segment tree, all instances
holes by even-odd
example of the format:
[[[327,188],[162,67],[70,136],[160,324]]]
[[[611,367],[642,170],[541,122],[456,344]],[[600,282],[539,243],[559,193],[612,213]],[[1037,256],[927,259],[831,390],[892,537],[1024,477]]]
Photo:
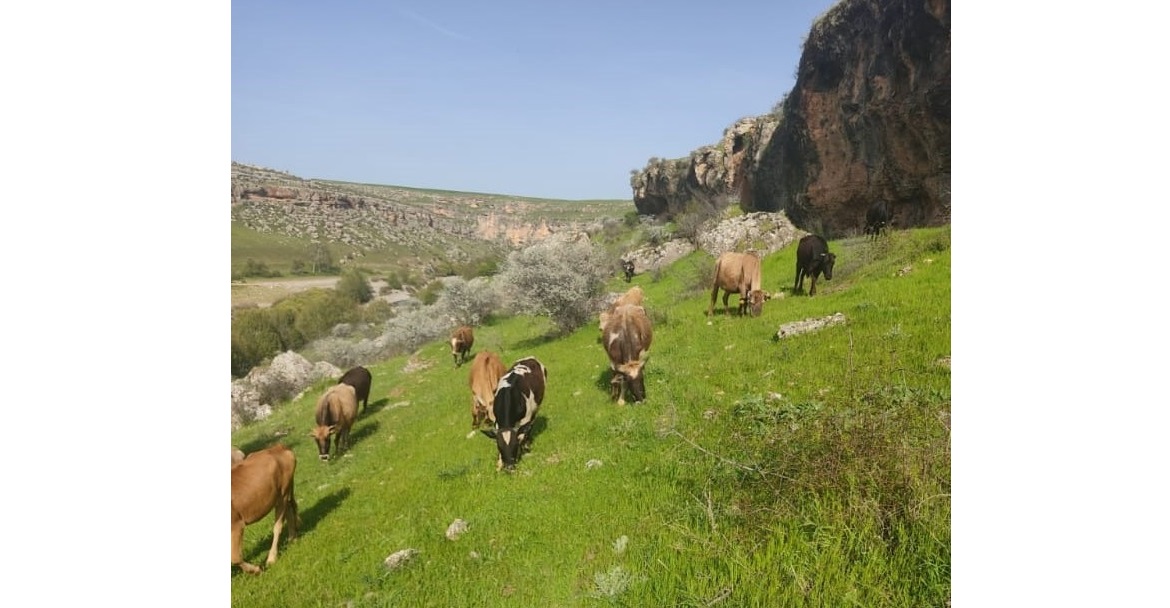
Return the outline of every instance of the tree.
[[[585,240],[566,243],[562,241],[553,243],[547,241],[510,254],[499,277],[507,293],[521,294],[512,302],[517,311],[526,314],[546,315],[564,334],[583,325],[592,317],[591,301],[600,294],[613,266],[604,251]]]
[[[311,270],[313,274],[327,273],[334,270],[333,259],[327,245],[319,241],[315,241],[310,246],[308,254],[310,261]]]
[[[364,273],[355,268],[350,268],[342,273],[341,277],[335,289],[342,294],[358,303],[364,304],[372,299],[373,293]]]

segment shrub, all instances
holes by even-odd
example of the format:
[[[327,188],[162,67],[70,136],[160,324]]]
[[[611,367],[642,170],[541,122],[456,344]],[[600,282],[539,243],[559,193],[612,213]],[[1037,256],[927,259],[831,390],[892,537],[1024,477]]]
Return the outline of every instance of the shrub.
[[[231,329],[231,372],[233,377],[242,376],[265,359],[287,348],[281,331],[277,324],[277,317],[266,309],[245,309],[237,312],[234,316]]]
[[[479,325],[495,312],[500,300],[492,281],[482,278],[467,281],[461,278],[453,278],[447,280],[444,288],[437,302],[437,306],[444,315],[452,319],[458,324]]]
[[[368,282],[364,273],[355,268],[350,268],[343,272],[341,277],[336,287],[338,292],[356,302],[363,304],[371,300],[373,296],[372,290]]]
[[[440,293],[444,288],[444,283],[437,279],[431,281],[414,295],[425,305],[433,304],[438,300]]]
[[[604,251],[585,240],[570,243],[546,241],[510,254],[499,277],[501,287],[511,294],[521,294],[512,303],[514,310],[521,313],[547,316],[559,330],[566,333],[583,325],[593,318],[588,303],[600,293],[610,274],[611,266]]]
[[[387,346],[392,346],[407,352],[413,351],[424,344],[440,337],[444,337],[454,326],[450,319],[437,313],[432,307],[424,306],[402,314],[386,322],[387,329],[381,338]]]
[[[388,301],[381,299],[376,299],[365,305],[360,311],[359,320],[364,323],[373,324],[381,324],[395,316],[394,308]]]

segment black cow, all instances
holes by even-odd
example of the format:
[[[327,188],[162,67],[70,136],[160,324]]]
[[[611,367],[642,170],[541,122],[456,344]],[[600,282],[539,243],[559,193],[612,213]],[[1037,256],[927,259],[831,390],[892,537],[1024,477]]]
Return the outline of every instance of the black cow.
[[[354,387],[357,400],[362,402],[362,413],[366,409],[372,381],[371,373],[364,367],[358,366],[349,370],[339,379],[338,384],[347,384]]]
[[[888,227],[891,222],[892,215],[887,202],[882,199],[873,203],[869,208],[866,214],[865,234],[870,235],[875,239]]]
[[[634,276],[635,269],[633,261],[623,259],[621,262],[622,268],[624,275],[625,280],[627,283],[631,281],[633,274]]]
[[[793,291],[799,291],[803,286],[803,280],[805,276],[811,277],[811,284],[808,296],[815,295],[816,291],[815,285],[819,274],[823,273],[826,280],[832,280],[832,272],[835,261],[835,254],[829,252],[827,242],[819,235],[811,234],[802,238],[799,242],[797,252],[796,275]]]
[[[495,428],[481,431],[487,436],[496,440],[498,451],[497,471],[502,468],[509,472],[513,471],[523,449],[531,439],[531,428],[544,395],[548,370],[534,357],[528,357],[517,361],[499,380],[494,397]]]

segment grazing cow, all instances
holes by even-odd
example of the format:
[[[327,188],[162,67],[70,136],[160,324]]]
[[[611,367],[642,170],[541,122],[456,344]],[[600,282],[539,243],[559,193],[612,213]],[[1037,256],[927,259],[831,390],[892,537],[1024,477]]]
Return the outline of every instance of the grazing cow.
[[[826,280],[831,280],[833,268],[835,261],[835,254],[829,252],[827,242],[819,235],[811,234],[804,237],[798,243],[796,269],[797,276],[794,285],[794,292],[802,289],[804,276],[811,277],[811,284],[808,294],[810,296],[815,295],[816,291],[815,285],[819,274],[823,273]]]
[[[473,359],[470,372],[469,385],[472,393],[471,410],[472,421],[471,425],[473,430],[479,428],[486,420],[495,423],[495,414],[493,409],[495,393],[499,381],[506,371],[498,355],[490,351],[480,351]]]
[[[474,342],[474,336],[472,327],[464,325],[459,327],[452,333],[450,341],[452,354],[455,366],[457,367],[468,358],[469,352]]]
[[[240,462],[245,459],[245,454],[240,450],[234,446],[230,449],[232,450],[232,465],[233,467]]]
[[[339,385],[343,383],[354,387],[356,399],[362,402],[362,413],[366,409],[372,381],[371,373],[365,367],[357,366],[345,372],[345,374],[338,380]]]
[[[630,282],[635,272],[634,262],[631,260],[622,259],[621,263],[624,276],[626,283]]]
[[[503,468],[509,472],[513,471],[522,451],[531,439],[531,428],[545,392],[547,370],[534,356],[519,360],[500,378],[495,391],[493,408],[495,417],[495,427],[490,430],[482,430],[483,434],[496,440],[498,452],[497,471]]]
[[[625,405],[623,388],[628,387],[633,402],[645,400],[644,369],[652,339],[652,331],[651,324],[642,306],[632,305],[625,305],[617,308],[610,316],[603,333],[603,344],[609,358],[612,372],[611,383],[611,400],[616,398],[619,405]]]
[[[317,443],[320,461],[326,461],[330,459],[331,436],[337,434],[337,453],[348,449],[349,431],[357,415],[357,402],[355,388],[347,384],[338,384],[329,388],[320,398],[316,406],[315,415],[316,428],[309,434]]]
[[[874,240],[888,227],[891,222],[892,215],[889,209],[888,203],[882,199],[873,203],[867,211],[866,216],[865,234],[871,235]]]
[[[246,572],[259,575],[261,568],[243,560],[241,545],[245,526],[261,520],[271,511],[275,510],[272,544],[265,564],[270,566],[277,560],[278,544],[283,526],[287,522],[289,526],[288,539],[295,538],[299,521],[294,493],[295,454],[283,444],[276,444],[266,449],[252,453],[231,468],[231,543],[232,565],[238,565]]]
[[[763,303],[770,297],[762,289],[762,276],[761,261],[755,253],[726,252],[720,256],[716,262],[714,282],[707,316],[711,316],[719,290],[724,289],[722,301],[725,313],[728,313],[728,298],[732,292],[738,293],[740,298],[738,311],[741,316],[749,311],[752,317],[761,315]]]
[[[644,292],[640,286],[633,286],[612,303],[608,308],[599,315],[599,330],[603,333],[609,317],[619,307],[625,305],[631,305],[642,306],[644,299]]]

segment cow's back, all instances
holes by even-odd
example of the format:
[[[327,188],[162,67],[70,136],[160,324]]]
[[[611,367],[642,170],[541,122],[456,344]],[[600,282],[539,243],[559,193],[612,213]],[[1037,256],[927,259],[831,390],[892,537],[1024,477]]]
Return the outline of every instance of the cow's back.
[[[823,253],[827,253],[828,249],[827,243],[821,236],[814,234],[809,234],[802,238],[798,243],[797,258],[800,265],[807,268],[812,263]]]
[[[347,384],[354,387],[356,399],[364,403],[368,402],[372,381],[371,373],[364,367],[358,366],[347,371],[338,381],[339,384]]]
[[[251,453],[231,469],[232,481],[232,503],[233,517],[239,517],[248,525],[263,518],[275,505],[280,498],[291,493],[291,486],[295,468],[295,456],[291,450],[282,444],[277,444],[268,448]]]
[[[494,396],[494,410],[497,426],[504,428],[516,427],[531,421],[543,400],[547,371],[537,359],[530,357],[516,361],[513,365],[499,380]],[[531,393],[535,407],[529,412],[527,399]]]
[[[652,328],[643,306],[625,305],[618,308],[610,315],[603,338],[608,356],[614,367],[644,359],[652,341]]]
[[[716,266],[716,277],[715,279],[717,287],[726,291],[738,292],[740,288],[742,277],[742,260],[744,254],[736,252],[725,252],[717,259]]]
[[[477,353],[472,362],[469,380],[470,389],[486,405],[490,406],[497,384],[506,371],[498,355],[490,351],[482,351]]]
[[[315,420],[318,425],[324,426],[339,425],[346,428],[355,420],[357,412],[357,403],[356,392],[353,386],[346,384],[338,384],[329,388],[321,397],[318,402],[315,414]]]

